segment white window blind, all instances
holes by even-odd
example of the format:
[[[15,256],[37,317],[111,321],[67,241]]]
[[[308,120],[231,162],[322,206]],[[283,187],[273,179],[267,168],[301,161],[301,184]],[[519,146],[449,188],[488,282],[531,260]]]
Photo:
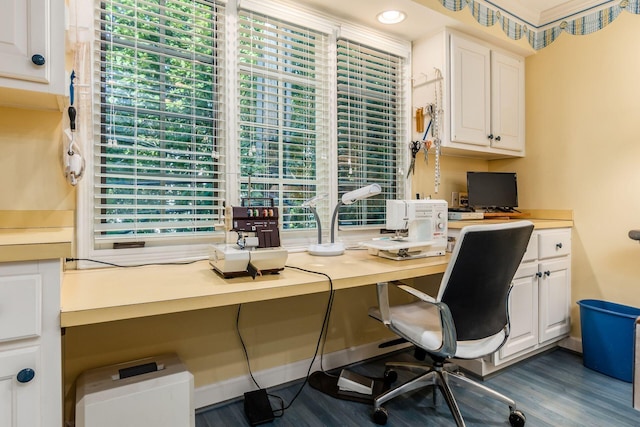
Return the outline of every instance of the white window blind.
[[[94,150],[94,248],[111,247],[115,242],[132,240],[168,244],[173,240],[184,242],[202,236],[211,236],[215,225],[222,222],[224,191],[224,152],[222,148],[225,123],[221,106],[223,92],[224,6],[213,1],[201,0],[108,0],[96,3],[97,58],[100,127],[96,134]]]
[[[315,221],[309,209],[301,206],[303,201],[320,193],[328,192],[329,104],[327,36],[323,33],[250,11],[240,10],[238,29],[238,103],[238,130],[240,173],[240,197],[245,198],[272,198],[280,210],[282,229],[287,230],[315,228]],[[324,221],[329,221],[327,212]]]
[[[338,181],[338,191],[340,195],[371,183],[378,183],[382,189],[382,195],[364,200],[341,208],[337,222],[341,227],[356,226],[385,226],[385,199],[404,198],[404,179],[401,175],[402,147],[406,147],[407,132],[404,93],[403,58],[345,39],[339,39],[337,43],[337,83]]]

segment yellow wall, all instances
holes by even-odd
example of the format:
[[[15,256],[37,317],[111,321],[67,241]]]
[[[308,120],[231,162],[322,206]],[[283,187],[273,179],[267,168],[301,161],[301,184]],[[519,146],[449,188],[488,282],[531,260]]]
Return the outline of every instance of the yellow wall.
[[[640,293],[637,289],[640,278],[640,245],[628,238],[628,230],[640,228],[640,81],[640,58],[637,43],[640,38],[640,16],[623,12],[609,27],[590,35],[578,36],[563,34],[552,44],[526,59],[526,158],[491,162],[490,168],[496,170],[515,170],[518,174],[521,206],[545,209],[573,209],[575,222],[572,246],[572,290],[574,302],[586,298],[604,299],[640,308]],[[579,308],[574,303],[572,336],[579,336]]]
[[[418,193],[422,197],[430,196],[434,199],[442,199],[451,204],[451,192],[466,192],[466,171],[488,171],[489,163],[487,160],[449,156],[441,156],[440,160],[441,176],[440,184],[437,193],[435,190],[435,158],[431,148],[429,156],[429,163],[425,164],[422,152],[420,152],[416,158],[416,171],[412,183],[412,193]]]
[[[2,189],[0,201],[0,210],[71,210],[76,208],[75,189],[66,182],[62,165],[62,112],[48,111],[36,111],[24,109],[0,107],[0,146],[2,150],[0,157],[0,179],[2,183]]]

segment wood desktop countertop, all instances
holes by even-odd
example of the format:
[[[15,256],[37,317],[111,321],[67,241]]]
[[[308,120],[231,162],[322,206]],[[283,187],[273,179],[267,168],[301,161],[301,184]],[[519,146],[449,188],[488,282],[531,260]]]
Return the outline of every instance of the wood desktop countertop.
[[[278,274],[259,276],[254,280],[249,277],[242,277],[225,279],[213,270],[207,260],[184,265],[171,265],[65,271],[62,289],[61,327],[67,327],[208,308],[330,291],[330,284],[327,276],[302,271],[288,267]],[[324,273],[331,277],[334,290],[344,289],[367,285],[382,281],[401,280],[444,272],[450,255],[400,261],[394,261],[370,255],[366,250],[348,250],[344,255],[331,257],[314,256],[304,252],[289,254],[286,265]]]
[[[253,280],[249,277],[225,279],[214,271],[207,260],[184,265],[156,265],[122,268],[103,268],[87,270],[69,270],[64,273],[61,298],[61,327],[68,327],[172,313],[288,297],[330,291],[329,281],[325,275],[299,271],[292,266],[327,274],[331,277],[334,290],[363,286],[385,281],[400,280],[437,274],[445,271],[450,255],[398,261],[390,260],[368,254],[367,250],[348,250],[344,255],[325,257],[311,255],[305,252],[290,253],[284,270],[278,274],[260,276]],[[555,218],[531,219],[537,229],[572,227],[572,218],[554,214]],[[449,228],[460,228],[471,223],[504,222],[504,218],[494,220],[449,222]]]
[[[29,261],[70,257],[72,253],[72,247],[74,235],[73,220],[73,211],[0,211],[0,262]]]

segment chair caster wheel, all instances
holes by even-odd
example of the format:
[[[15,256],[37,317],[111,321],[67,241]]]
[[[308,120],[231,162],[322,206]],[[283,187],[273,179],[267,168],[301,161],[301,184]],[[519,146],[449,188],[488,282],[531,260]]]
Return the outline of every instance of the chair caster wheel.
[[[373,416],[373,420],[376,424],[381,425],[385,425],[387,422],[388,417],[388,413],[386,409],[382,407],[379,407],[374,410]]]
[[[514,427],[522,427],[524,426],[526,422],[526,418],[523,412],[522,412],[518,410],[515,410],[510,413],[509,420],[511,426]]]
[[[386,369],[384,372],[384,380],[387,384],[391,384],[397,380],[398,376],[397,372],[391,369]]]

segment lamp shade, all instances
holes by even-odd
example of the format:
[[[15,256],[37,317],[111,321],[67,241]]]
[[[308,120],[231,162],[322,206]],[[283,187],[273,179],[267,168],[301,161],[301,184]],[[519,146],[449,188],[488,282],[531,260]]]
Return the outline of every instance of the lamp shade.
[[[344,194],[342,197],[342,203],[346,205],[352,204],[358,200],[364,199],[378,194],[381,192],[381,188],[379,184],[371,184]]]
[[[317,203],[317,202],[328,197],[328,193],[322,193],[306,200],[302,203],[302,207],[315,207]]]

